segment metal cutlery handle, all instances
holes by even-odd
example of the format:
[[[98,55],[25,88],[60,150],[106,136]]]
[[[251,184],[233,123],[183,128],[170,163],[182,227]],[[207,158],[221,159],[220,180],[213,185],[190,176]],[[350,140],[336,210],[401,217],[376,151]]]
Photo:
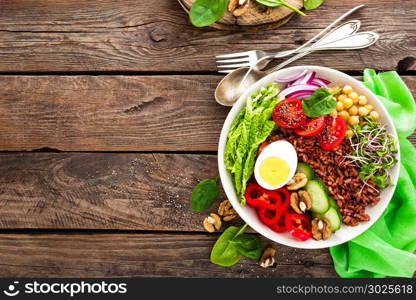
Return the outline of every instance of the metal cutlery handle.
[[[372,32],[360,32],[329,43],[321,45],[314,44],[314,45],[308,48],[303,49],[302,52],[316,51],[325,50],[340,50],[359,49],[367,47],[371,45],[376,42],[379,38],[379,34]]]
[[[323,45],[314,46],[310,47],[303,52],[296,55],[276,66],[266,71],[268,75],[269,74],[278,70],[284,67],[306,55],[313,52],[321,50],[359,49],[365,48],[370,46],[378,40],[379,36],[378,34],[371,32],[361,32],[363,33],[358,33],[337,41]]]
[[[353,20],[345,23],[337,27],[328,33],[311,46],[307,47],[298,48],[294,50],[284,51],[279,52],[273,55],[273,58],[281,58],[292,54],[304,52],[311,48],[315,46],[330,43],[342,39],[351,35],[355,33],[359,30],[361,23],[359,20]]]
[[[364,6],[365,5],[358,5],[342,15],[330,24],[324,29],[312,38],[307,42],[299,47],[293,50],[288,51],[289,53],[285,56],[297,53],[304,48],[305,48],[315,41],[323,36],[326,37],[326,35],[334,26],[347,17]]]

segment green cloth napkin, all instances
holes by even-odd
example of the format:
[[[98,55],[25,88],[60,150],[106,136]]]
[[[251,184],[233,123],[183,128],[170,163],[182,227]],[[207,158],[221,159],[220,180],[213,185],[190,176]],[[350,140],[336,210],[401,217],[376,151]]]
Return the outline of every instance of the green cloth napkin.
[[[364,84],[377,95],[385,106],[393,120],[398,134],[401,154],[399,179],[392,199],[384,213],[374,225],[358,237],[348,242],[330,249],[336,272],[342,277],[380,278],[388,276],[401,277],[412,277],[416,269],[416,257],[415,253],[416,247],[416,150],[406,138],[416,130],[416,106],[411,93],[397,73],[393,71],[376,74],[375,70],[365,69],[364,74]]]

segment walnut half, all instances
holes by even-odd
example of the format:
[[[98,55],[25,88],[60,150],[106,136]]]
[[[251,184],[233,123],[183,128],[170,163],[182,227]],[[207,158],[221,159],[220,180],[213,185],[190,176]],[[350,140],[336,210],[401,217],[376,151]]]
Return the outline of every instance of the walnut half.
[[[276,251],[274,248],[270,247],[269,247],[264,250],[262,255],[259,260],[259,265],[264,268],[272,267],[275,263],[275,259]]]
[[[308,180],[307,176],[303,173],[296,173],[292,179],[287,183],[287,189],[290,190],[297,190],[303,187],[307,184]]]
[[[311,209],[312,205],[312,201],[309,195],[306,191],[300,190],[301,191],[291,193],[290,200],[290,204],[292,208],[296,213],[300,214],[304,214],[306,211]]]
[[[250,2],[250,0],[230,0],[228,7],[228,11],[234,15],[236,17],[237,17],[241,16],[247,12]]]
[[[315,218],[312,222],[312,234],[314,239],[317,240],[322,240],[320,239],[326,240],[331,236],[332,232],[329,222],[326,220]]]
[[[210,216],[206,217],[203,222],[203,226],[205,229],[207,231],[211,233],[215,231],[220,229],[222,224],[220,217],[216,214],[215,213],[211,213]]]
[[[230,221],[234,219],[238,216],[236,211],[233,209],[229,200],[225,200],[221,202],[218,209],[218,215],[222,217],[224,221]]]

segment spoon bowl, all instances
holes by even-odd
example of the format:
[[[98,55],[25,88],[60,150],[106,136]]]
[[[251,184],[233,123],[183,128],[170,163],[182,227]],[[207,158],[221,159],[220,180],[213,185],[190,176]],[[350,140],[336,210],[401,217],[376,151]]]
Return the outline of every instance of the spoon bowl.
[[[217,87],[215,91],[215,98],[218,103],[225,106],[233,106],[236,101],[242,94],[246,89],[262,77],[257,75],[257,73],[250,72],[248,67],[242,67],[226,75],[220,82]],[[244,81],[241,80],[247,75]]]

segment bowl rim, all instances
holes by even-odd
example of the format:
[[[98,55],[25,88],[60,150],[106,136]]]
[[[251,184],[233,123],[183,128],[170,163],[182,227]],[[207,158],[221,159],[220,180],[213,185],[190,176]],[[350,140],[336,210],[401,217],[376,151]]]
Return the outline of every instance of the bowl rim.
[[[331,68],[312,65],[303,65],[285,68],[271,73],[251,85],[241,97],[237,101],[227,115],[222,127],[218,147],[218,167],[222,185],[227,197],[238,214],[250,227],[263,236],[277,243],[295,248],[308,249],[320,249],[327,248],[345,243],[355,238],[370,228],[383,214],[391,200],[398,181],[400,157],[400,146],[398,149],[396,156],[398,163],[391,168],[395,171],[391,173],[392,185],[389,197],[382,203],[375,204],[380,207],[378,214],[367,222],[361,223],[362,229],[352,234],[347,238],[340,238],[335,242],[330,239],[326,241],[313,241],[317,243],[307,243],[299,241],[288,242],[283,239],[275,238],[281,234],[277,233],[270,234],[270,230],[266,225],[258,226],[251,221],[251,216],[248,216],[236,198],[235,192],[233,184],[226,183],[226,177],[230,175],[225,166],[224,159],[224,151],[228,133],[231,124],[237,114],[243,106],[248,96],[254,91],[274,79],[278,78],[278,74],[292,71],[294,72],[307,69],[315,71],[334,72],[349,81],[370,96],[369,100],[377,102],[382,114],[387,121],[387,125],[396,141],[399,146],[397,131],[389,114],[384,106],[374,93],[370,90],[360,81],[347,74]],[[229,196],[234,194],[234,198]]]

